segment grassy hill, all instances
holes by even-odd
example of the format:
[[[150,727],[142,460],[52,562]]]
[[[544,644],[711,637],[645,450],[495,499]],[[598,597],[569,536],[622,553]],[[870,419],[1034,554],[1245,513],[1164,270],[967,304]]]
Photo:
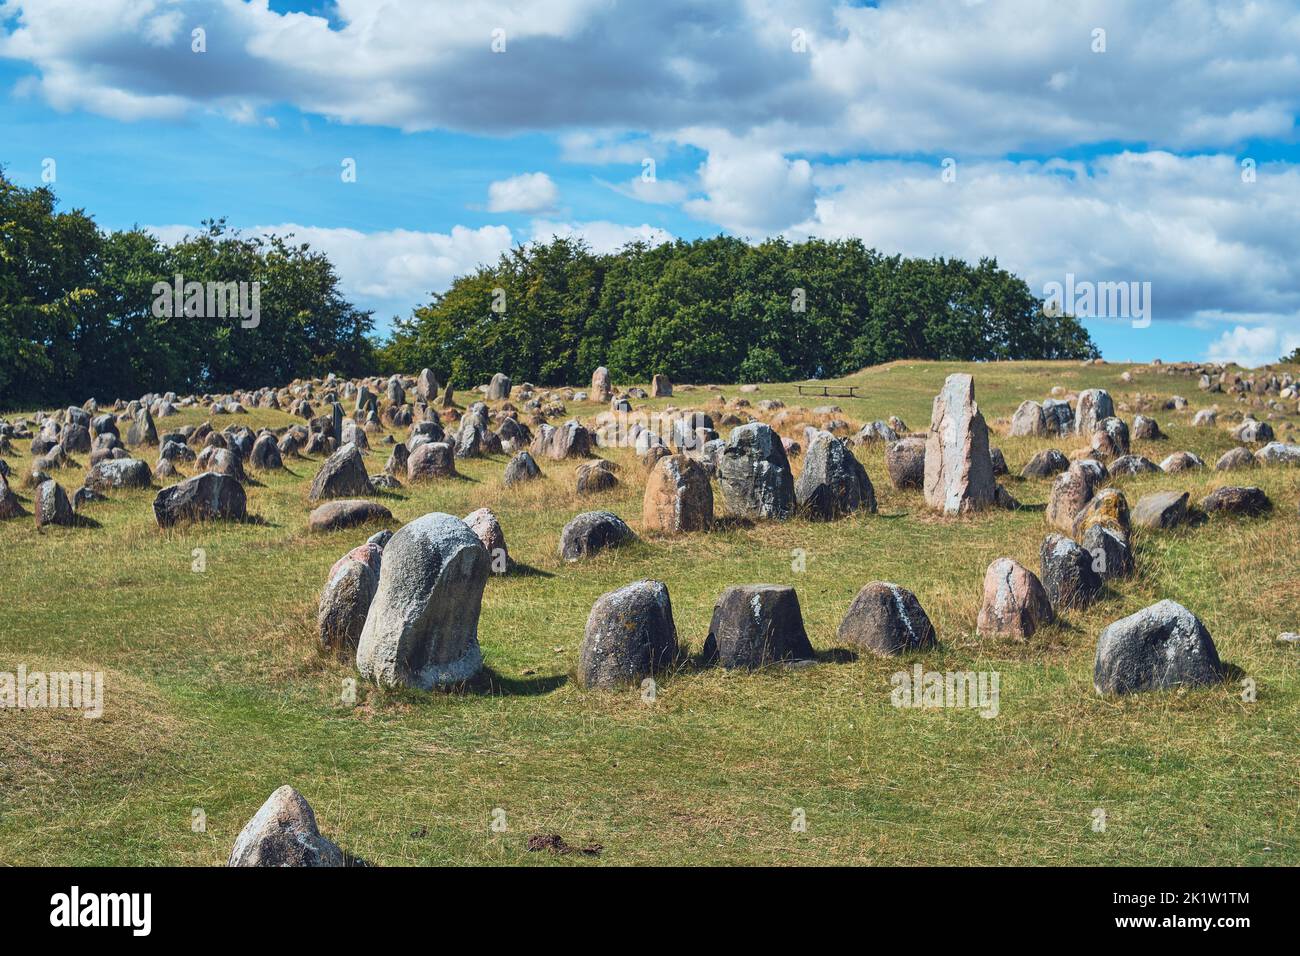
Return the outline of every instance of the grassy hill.
[[[430,511],[496,510],[520,572],[488,581],[478,635],[490,672],[483,686],[457,694],[383,693],[361,686],[356,707],[342,703],[341,686],[356,671],[317,652],[316,600],[332,562],[376,529],[308,535],[306,491],[319,461],[294,460],[248,487],[248,508],[266,523],[159,531],[149,509],[154,491],[119,492],[84,510],[100,527],[35,530],[31,518],[0,523],[0,668],[104,670],[106,709],[99,721],[60,711],[0,711],[0,864],[223,864],[238,832],[276,786],[290,782],[311,801],[323,831],[351,853],[382,865],[445,863],[1168,864],[1300,864],[1300,694],[1295,647],[1278,643],[1279,632],[1300,629],[1300,468],[1121,478],[1130,502],[1154,488],[1189,490],[1194,501],[1221,484],[1258,484],[1277,505],[1269,518],[1213,520],[1199,527],[1134,534],[1139,573],[1086,611],[1068,612],[1025,644],[982,640],[973,633],[985,568],[1005,554],[1036,571],[1050,481],[1003,479],[1026,509],[945,520],[924,511],[921,493],[891,488],[880,445],[857,449],[875,485],[880,512],[820,525],[800,520],[643,542],[570,566],[555,554],[560,528],[579,511],[611,509],[639,531],[644,473],[630,450],[601,450],[621,467],[619,488],[590,498],[574,492],[574,462],[541,461],[547,479],[517,491],[501,486],[504,457],[456,463],[465,477],[377,495],[402,523]],[[662,680],[657,701],[643,704],[638,691],[586,693],[571,680],[588,611],[601,593],[642,577],[666,582],[682,641],[700,650],[715,600],[727,584],[772,582],[796,587],[818,664],[744,673],[686,667]],[[997,421],[1054,386],[1108,388],[1118,405],[1141,394],[1187,397],[1187,411],[1151,411],[1169,439],[1133,445],[1153,461],[1185,448],[1211,462],[1236,444],[1225,427],[1191,428],[1192,412],[1217,400],[1223,410],[1238,407],[1231,396],[1202,394],[1191,377],[1161,375],[1145,365],[897,363],[853,375],[859,399],[796,397],[794,385],[765,385],[746,399],[837,405],[852,424],[898,415],[916,432],[927,427],[931,400],[950,371],[972,371],[979,402],[1014,475],[1041,448],[1076,449],[1083,439],[1009,439]],[[1257,701],[1247,703],[1239,686],[1100,699],[1091,686],[1096,634],[1108,623],[1166,596],[1184,604],[1206,622],[1223,658],[1257,682]],[[890,660],[854,655],[836,644],[836,627],[858,589],[871,580],[891,580],[915,592],[936,626],[942,650]],[[997,670],[1001,714],[893,708],[890,675],[919,661],[929,670]],[[570,844],[602,843],[600,859],[526,852],[532,833],[561,833]],[[258,410],[214,425],[283,426],[294,420],[281,412]],[[649,404],[707,407],[714,393],[701,388]],[[569,413],[590,420],[603,406],[569,402]],[[372,437],[371,473],[381,470],[388,451]],[[8,463],[21,475],[30,461],[25,441]],[[167,428],[206,417],[196,408],[164,421]],[[71,492],[83,475],[75,469],[54,475]],[[206,551],[206,572],[192,571],[193,549]],[[206,814],[206,832],[191,830],[194,807]],[[504,809],[508,830],[491,829],[495,808]],[[1105,809],[1105,832],[1092,829],[1095,808]],[[792,567],[794,548],[806,552],[806,571]],[[790,826],[801,808],[807,832]]]

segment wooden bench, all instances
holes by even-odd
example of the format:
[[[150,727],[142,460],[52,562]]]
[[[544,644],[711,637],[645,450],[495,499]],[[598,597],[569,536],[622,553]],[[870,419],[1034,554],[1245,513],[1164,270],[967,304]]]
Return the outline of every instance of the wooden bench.
[[[845,385],[822,385],[796,384],[799,395],[811,394],[826,397],[844,397],[857,398],[856,390],[859,386]]]

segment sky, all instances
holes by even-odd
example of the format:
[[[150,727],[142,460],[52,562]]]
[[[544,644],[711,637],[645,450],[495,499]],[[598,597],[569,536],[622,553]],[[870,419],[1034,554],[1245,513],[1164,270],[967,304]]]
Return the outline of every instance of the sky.
[[[857,238],[887,254],[996,258],[1042,297],[1122,283],[1134,293],[1127,309],[1116,299],[1084,323],[1107,359],[1270,362],[1300,346],[1300,4],[1292,0],[879,0],[875,3],[790,0],[455,0],[346,0],[300,3],[221,0],[0,0],[0,164],[20,186],[51,183],[64,206],[85,208],[103,228],[147,227],[170,241],[219,216],[247,233],[288,232],[330,254],[349,299],[374,312],[380,332],[453,280],[518,243],[575,234],[602,252],[631,241],[709,236]]]

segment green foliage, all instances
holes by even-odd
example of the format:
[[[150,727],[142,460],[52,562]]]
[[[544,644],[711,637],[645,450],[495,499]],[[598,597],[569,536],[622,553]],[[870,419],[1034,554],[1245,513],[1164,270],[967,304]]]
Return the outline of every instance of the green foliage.
[[[961,260],[885,257],[856,240],[791,242],[778,238],[752,246],[737,238],[719,237],[651,246],[637,242],[612,255],[595,255],[583,243],[565,238],[510,251],[495,264],[461,278],[399,325],[380,357],[385,371],[407,371],[425,366],[441,370],[463,386],[482,381],[501,370],[516,380],[548,385],[580,382],[602,363],[618,381],[645,381],[659,371],[678,381],[768,381],[841,376],[866,366],[901,358],[960,360],[1090,358],[1100,353],[1074,317],[1047,317],[1025,282],[986,259],[973,266]]]
[[[1288,355],[1281,357],[1280,362],[1285,363],[1296,363],[1300,364],[1300,347],[1297,347]]]
[[[206,222],[201,232],[169,247],[144,231],[102,232],[83,211],[58,212],[52,190],[18,188],[0,173],[0,408],[138,396],[146,391],[219,392],[334,372],[345,375],[367,374],[375,365],[371,315],[354,309],[338,292],[338,277],[325,255],[281,237],[247,238],[227,229],[224,221]],[[242,328],[238,315],[225,319],[154,315],[154,283],[172,282],[179,273],[187,281],[260,283],[260,320],[255,328]]]

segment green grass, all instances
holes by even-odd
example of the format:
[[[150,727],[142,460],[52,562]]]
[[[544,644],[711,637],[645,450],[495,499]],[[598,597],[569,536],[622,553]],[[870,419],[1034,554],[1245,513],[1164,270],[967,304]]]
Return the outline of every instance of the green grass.
[[[568,567],[555,554],[559,530],[576,512],[608,507],[639,531],[644,473],[628,451],[601,452],[622,465],[617,490],[585,499],[574,494],[574,463],[542,462],[546,481],[512,493],[499,484],[505,458],[458,463],[465,477],[379,495],[401,523],[433,510],[460,515],[487,505],[500,516],[513,557],[533,570],[489,581],[478,634],[491,674],[481,689],[452,694],[382,693],[362,686],[357,707],[341,703],[342,682],[356,672],[316,651],[315,602],[330,564],[371,531],[308,535],[306,490],[319,462],[297,461],[248,488],[249,509],[266,523],[159,531],[149,508],[154,491],[121,492],[85,511],[100,527],[35,531],[31,517],[0,524],[0,668],[104,670],[105,717],[89,721],[68,712],[0,711],[0,864],[223,864],[238,831],[276,786],[290,782],[311,801],[323,830],[351,853],[380,864],[1298,864],[1300,695],[1295,648],[1277,643],[1280,631],[1300,629],[1300,469],[1267,468],[1228,476],[1210,471],[1120,481],[1131,503],[1148,490],[1178,487],[1198,498],[1222,483],[1259,484],[1276,502],[1272,516],[1135,536],[1140,573],[1087,611],[1069,613],[1024,644],[979,640],[973,629],[989,561],[1008,554],[1036,571],[1045,522],[1039,508],[945,520],[924,512],[920,493],[892,489],[879,447],[858,450],[875,484],[881,512],[820,526],[799,520],[642,543]],[[571,679],[588,611],[598,594],[645,576],[667,582],[681,639],[698,651],[716,598],[727,584],[773,582],[795,586],[820,664],[739,674],[688,667],[665,677],[651,706],[637,692],[585,693]],[[1004,420],[1024,398],[1043,399],[1051,386],[1108,388],[1118,403],[1182,393],[1192,404],[1185,412],[1151,411],[1170,439],[1134,445],[1152,460],[1189,448],[1211,463],[1234,444],[1226,428],[1191,429],[1191,413],[1216,398],[1224,412],[1240,407],[1232,396],[1200,394],[1193,379],[1122,365],[898,363],[854,375],[862,399],[797,399],[793,386],[766,386],[746,399],[839,405],[853,424],[894,415],[923,431],[933,395],[951,370],[974,371],[978,400],[1015,475],[1035,451],[1055,445],[1069,454],[1082,440],[1006,439]],[[1103,625],[1165,596],[1183,602],[1206,622],[1224,658],[1258,683],[1257,701],[1246,703],[1238,686],[1100,699],[1090,685],[1096,637]],[[883,578],[913,589],[937,626],[942,650],[891,661],[834,653],[838,621],[862,584]],[[889,676],[917,661],[932,670],[998,670],[1001,715],[985,720],[974,711],[894,709]],[[525,852],[526,837],[541,831],[605,846],[599,859]],[[1042,505],[1051,482],[1010,479],[1006,485],[1026,505]],[[257,411],[214,424],[287,425],[287,414]],[[713,394],[700,387],[670,401],[708,409]],[[8,463],[21,475],[30,460],[25,441]],[[207,572],[192,572],[192,549],[206,549]],[[197,409],[159,423],[163,427],[201,420]],[[82,481],[76,469],[55,475],[70,491]],[[491,830],[493,808],[506,810],[507,831]],[[600,407],[571,402],[569,412],[590,419]],[[207,832],[191,831],[194,807],[206,812]],[[796,807],[806,812],[807,832],[791,830]],[[792,549],[805,549],[806,571],[792,569]],[[1097,807],[1107,811],[1104,833],[1091,828]],[[373,439],[372,473],[388,453]]]

